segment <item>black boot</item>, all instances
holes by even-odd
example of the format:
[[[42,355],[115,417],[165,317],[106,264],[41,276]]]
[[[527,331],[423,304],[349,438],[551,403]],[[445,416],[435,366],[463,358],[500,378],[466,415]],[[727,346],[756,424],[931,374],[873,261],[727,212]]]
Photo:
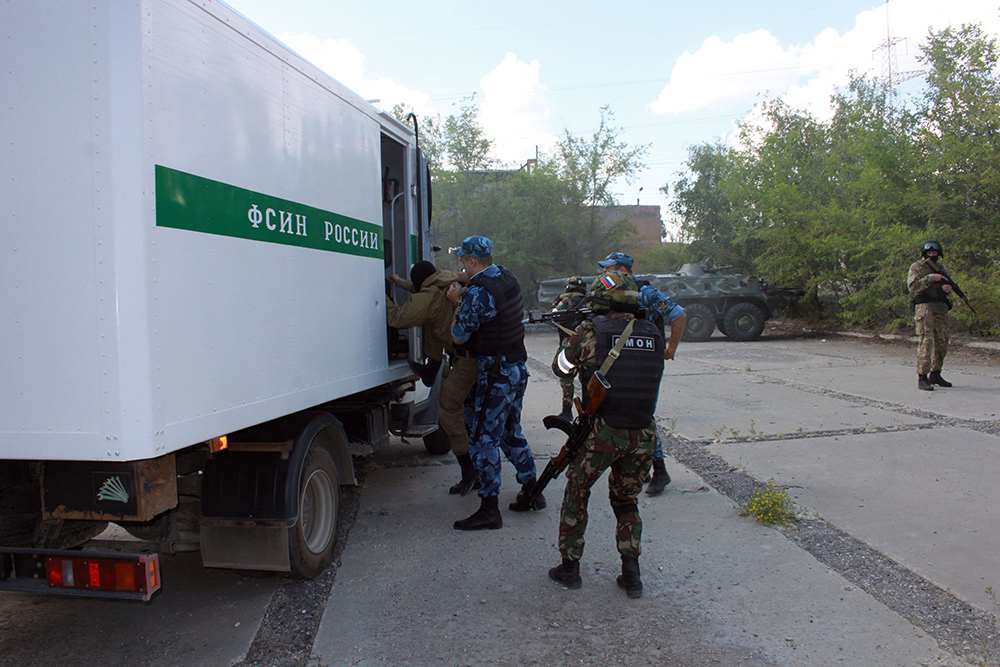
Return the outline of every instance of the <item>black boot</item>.
[[[573,405],[572,401],[568,402],[564,401],[562,405],[562,410],[558,416],[570,422],[574,421],[573,409]]]
[[[617,585],[626,591],[628,597],[633,599],[642,597],[643,585],[641,581],[638,559],[637,557],[626,557],[622,556],[622,574],[617,577]]]
[[[582,584],[582,579],[579,573],[579,561],[575,560],[571,560],[563,558],[561,565],[550,569],[548,573],[550,578],[562,584],[570,589],[579,589]]]
[[[926,374],[918,374],[918,390],[933,391],[934,387]]]
[[[950,382],[943,379],[941,375],[940,371],[932,371],[928,377],[928,381],[933,384],[943,387],[952,387],[953,383]]]
[[[454,524],[454,529],[468,531],[487,529],[498,529],[502,528],[502,517],[498,505],[498,499],[495,495],[481,499],[481,507],[474,513],[466,519],[456,521]]]
[[[467,453],[462,455],[456,455],[461,471],[461,477],[460,481],[449,488],[449,493],[454,495],[457,494],[464,496],[473,490],[478,489],[480,485],[478,473],[471,461],[471,456]]]
[[[665,490],[666,486],[670,483],[671,479],[665,467],[665,463],[663,459],[657,459],[653,458],[653,475],[646,489],[646,494],[653,496],[661,494]]]
[[[529,504],[528,499],[532,492],[537,480],[533,478],[522,485],[522,487],[517,496],[515,501],[509,505],[509,510],[517,512],[525,512],[529,510],[542,510],[547,506],[547,502],[541,493]]]

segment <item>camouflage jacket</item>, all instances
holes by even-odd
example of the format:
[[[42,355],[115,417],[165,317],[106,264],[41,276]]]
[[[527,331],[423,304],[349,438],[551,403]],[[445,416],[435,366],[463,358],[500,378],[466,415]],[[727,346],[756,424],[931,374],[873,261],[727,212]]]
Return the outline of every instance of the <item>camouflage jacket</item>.
[[[389,300],[387,307],[387,315],[388,325],[393,328],[424,327],[423,353],[430,359],[439,360],[443,358],[443,350],[455,355],[455,346],[450,333],[450,329],[454,310],[446,295],[448,287],[459,278],[453,271],[441,269],[425,279],[419,292],[413,294],[409,301],[400,306]]]
[[[946,269],[931,257],[927,257],[913,263],[908,270],[907,286],[912,298],[917,296],[920,301],[930,304],[930,308],[933,312],[942,313],[947,313],[951,305],[943,288],[945,282],[932,279],[932,275],[941,273]]]

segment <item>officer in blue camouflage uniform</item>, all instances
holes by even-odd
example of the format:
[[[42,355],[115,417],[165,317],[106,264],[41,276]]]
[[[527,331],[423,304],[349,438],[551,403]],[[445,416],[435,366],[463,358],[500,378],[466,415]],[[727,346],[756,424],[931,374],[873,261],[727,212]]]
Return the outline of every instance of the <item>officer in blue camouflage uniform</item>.
[[[657,325],[661,333],[665,338],[665,324],[670,324],[671,332],[665,353],[665,360],[673,360],[684,330],[686,315],[685,310],[654,287],[647,281],[637,281],[639,292],[638,302],[639,308],[645,311],[646,317]],[[665,465],[665,459],[662,448],[662,441],[657,430],[655,447],[653,454],[653,473],[646,490],[646,495],[658,495],[662,493],[671,480]],[[613,252],[603,261],[597,263],[607,271],[621,271],[634,279],[633,268],[634,260],[630,255],[620,252]]]
[[[469,517],[455,522],[454,527],[459,530],[499,529],[503,526],[497,500],[501,483],[501,451],[515,467],[517,480],[522,486],[516,501],[509,506],[514,511],[538,510],[545,507],[545,498],[540,496],[529,506],[527,499],[536,482],[536,468],[531,450],[522,433],[520,419],[523,398],[528,379],[524,342],[523,311],[520,288],[516,278],[510,271],[493,263],[493,245],[490,239],[480,236],[466,237],[456,253],[470,278],[470,286],[464,290],[457,283],[448,291],[448,298],[457,305],[451,331],[454,341],[462,348],[470,349],[477,356],[480,372],[471,403],[470,436],[470,455],[479,474],[481,507]]]
[[[592,432],[582,450],[566,467],[566,484],[560,519],[558,545],[563,563],[549,570],[549,577],[572,589],[581,587],[579,563],[583,553],[591,487],[610,468],[609,499],[617,521],[617,547],[622,559],[622,574],[616,582],[632,598],[642,597],[642,587],[638,561],[641,551],[642,522],[638,510],[637,497],[648,477],[656,435],[654,414],[664,363],[665,344],[658,328],[647,320],[635,320],[633,332],[607,374],[611,389],[596,415]],[[566,350],[566,359],[578,367],[584,387],[605,359],[637,309],[638,291],[632,278],[623,272],[608,272],[596,279],[591,289],[591,310],[596,314],[577,328]]]

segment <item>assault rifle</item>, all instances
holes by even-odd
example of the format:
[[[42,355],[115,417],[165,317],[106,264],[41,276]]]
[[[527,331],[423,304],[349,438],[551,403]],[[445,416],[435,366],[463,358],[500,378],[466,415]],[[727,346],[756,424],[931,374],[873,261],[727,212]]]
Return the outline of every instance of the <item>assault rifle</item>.
[[[939,263],[937,272],[945,278],[944,283],[951,286],[953,293],[963,300],[963,301],[974,315],[978,318],[978,315],[963,291],[942,266]]]
[[[580,451],[590,435],[595,415],[611,389],[611,385],[599,369],[591,377],[586,388],[590,396],[587,406],[583,408],[580,398],[575,398],[575,405],[579,414],[572,422],[558,415],[549,415],[542,420],[546,429],[556,428],[563,431],[568,437],[557,456],[551,459],[539,477],[524,504],[530,507],[548,484],[560,474]]]
[[[525,323],[532,323],[553,322],[565,325],[571,323],[575,320],[582,320],[590,316],[591,312],[589,308],[584,306],[575,309],[555,310],[542,313],[537,315],[529,311],[527,314],[527,318],[522,321]]]
[[[526,319],[522,320],[523,323],[551,323],[562,331],[572,335],[576,327],[585,319],[591,315],[590,307],[582,306],[574,309],[558,310],[545,312],[538,315],[528,311]]]

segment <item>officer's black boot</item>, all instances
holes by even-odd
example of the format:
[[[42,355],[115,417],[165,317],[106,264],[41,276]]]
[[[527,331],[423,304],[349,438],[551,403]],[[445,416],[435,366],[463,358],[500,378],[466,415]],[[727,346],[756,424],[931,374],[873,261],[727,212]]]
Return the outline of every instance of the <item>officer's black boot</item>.
[[[537,480],[534,478],[523,484],[518,494],[515,501],[509,505],[509,510],[517,512],[525,512],[531,509],[536,511],[543,509],[548,505],[542,493],[538,495],[533,502],[529,503],[528,499],[534,488]]]
[[[480,485],[478,473],[471,461],[471,456],[467,453],[460,455],[456,455],[461,471],[461,477],[460,481],[449,488],[449,494],[455,494],[466,495],[471,491],[479,488]]]
[[[671,480],[669,475],[665,467],[665,463],[663,459],[657,459],[653,458],[653,475],[646,489],[646,494],[653,496],[661,494],[665,489]]]
[[[575,560],[571,560],[563,558],[561,565],[550,569],[548,573],[550,578],[562,584],[570,589],[577,589],[581,587],[582,583],[582,579],[579,573],[579,561]]]
[[[937,385],[943,387],[952,387],[953,383],[950,382],[943,379],[941,375],[940,371],[932,371],[928,377],[928,381],[932,384]]]
[[[642,597],[643,585],[641,581],[639,565],[637,557],[626,557],[622,556],[622,574],[617,579],[617,585],[626,591],[628,597],[633,599]]]
[[[934,387],[926,374],[918,374],[918,390],[933,391]]]
[[[455,521],[454,528],[458,530],[470,531],[488,529],[498,529],[502,528],[502,517],[498,505],[498,500],[497,496],[489,496],[481,499],[481,505],[479,509],[466,519]]]

